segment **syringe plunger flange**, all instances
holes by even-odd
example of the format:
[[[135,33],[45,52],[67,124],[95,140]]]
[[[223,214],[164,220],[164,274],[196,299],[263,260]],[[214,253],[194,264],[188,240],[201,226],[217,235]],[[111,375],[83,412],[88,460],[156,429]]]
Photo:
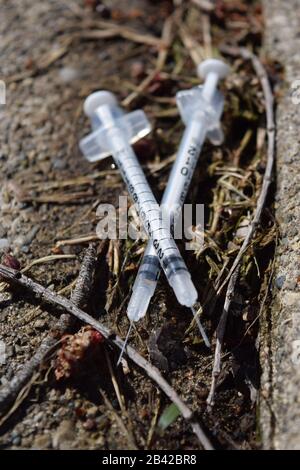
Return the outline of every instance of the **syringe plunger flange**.
[[[207,137],[213,145],[218,145],[222,143],[224,138],[220,123],[220,119],[224,108],[224,99],[222,95],[217,89],[218,80],[226,77],[229,72],[229,66],[222,61],[217,59],[208,59],[200,64],[197,68],[198,75],[206,80],[204,85],[195,87],[189,90],[180,91],[176,95],[176,100],[183,122],[187,125],[193,119],[199,121],[203,121],[207,130]]]
[[[106,90],[100,90],[89,95],[85,100],[83,108],[84,108],[84,112],[88,117],[92,118],[98,108],[102,106],[118,107],[118,103],[116,98],[114,94]]]
[[[111,143],[108,137],[108,131],[113,126],[119,128],[122,133],[125,140],[131,145],[148,134],[151,130],[151,126],[145,114],[142,110],[138,110],[125,114],[119,106],[116,98],[114,94],[105,90],[101,90],[93,93],[86,98],[84,105],[84,112],[90,119],[92,124],[93,132],[81,139],[79,145],[82,152],[88,161],[93,162],[106,158],[112,153]]]
[[[207,59],[199,64],[197,68],[197,73],[200,78],[205,79],[207,78],[209,74],[213,73],[217,75],[218,79],[224,79],[229,74],[230,70],[230,68],[226,63],[219,59]]]

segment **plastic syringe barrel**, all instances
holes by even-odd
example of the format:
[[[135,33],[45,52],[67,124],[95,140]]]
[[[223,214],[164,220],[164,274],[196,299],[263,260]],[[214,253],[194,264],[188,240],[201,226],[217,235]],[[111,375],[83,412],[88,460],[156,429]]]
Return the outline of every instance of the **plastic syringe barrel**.
[[[170,174],[166,188],[161,203],[165,211],[169,211],[168,216],[176,223],[176,209],[183,206],[190,184],[201,150],[206,134],[206,127],[204,121],[194,119],[189,123],[184,132],[176,158]],[[127,308],[127,314],[130,320],[137,321],[144,315],[148,308],[149,303],[155,291],[160,272],[160,264],[153,245],[149,242],[145,251],[134,285],[130,301]]]
[[[139,215],[146,231],[151,239],[151,242],[158,260],[167,278],[169,283],[173,289],[179,303],[188,307],[194,305],[197,300],[197,292],[191,279],[190,274],[174,240],[171,235],[170,229],[167,225],[163,217],[159,206],[154,196],[133,150],[123,134],[122,128],[112,125],[107,130],[106,138],[111,142],[111,152],[125,182],[129,193],[138,210]]]

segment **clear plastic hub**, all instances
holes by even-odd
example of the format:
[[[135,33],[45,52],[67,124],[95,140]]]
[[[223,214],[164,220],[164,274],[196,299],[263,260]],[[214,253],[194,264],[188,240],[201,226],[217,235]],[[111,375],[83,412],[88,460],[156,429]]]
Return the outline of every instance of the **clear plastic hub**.
[[[137,321],[141,319],[145,315],[149,305],[151,299],[154,293],[157,282],[146,279],[148,278],[138,277],[134,287],[134,292],[132,296],[128,305],[127,312],[128,318],[132,321]]]
[[[178,275],[173,275],[169,278],[169,282],[173,289],[176,294],[177,299],[181,305],[188,307],[192,307],[197,301],[198,295],[196,290],[192,282],[190,274],[187,270],[183,270],[180,272],[176,274]]]

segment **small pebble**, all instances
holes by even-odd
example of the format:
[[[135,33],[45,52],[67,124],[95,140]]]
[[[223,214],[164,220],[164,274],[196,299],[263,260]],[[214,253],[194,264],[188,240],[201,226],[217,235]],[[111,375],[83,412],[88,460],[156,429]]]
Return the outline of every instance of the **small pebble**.
[[[60,158],[59,159],[55,159],[53,162],[53,166],[52,164],[54,170],[62,170],[67,168],[68,163],[64,160]]]
[[[40,411],[42,412],[37,413],[33,418],[33,421],[36,423],[40,421],[43,417],[44,416],[44,412]]]
[[[77,69],[70,67],[64,67],[59,70],[59,75],[62,81],[66,83],[72,82],[73,81],[80,77],[78,76],[80,75]]]
[[[90,418],[86,420],[83,424],[84,429],[89,430],[89,431],[95,429],[96,427],[96,423],[92,418],[91,420]]]
[[[143,62],[139,61],[136,61],[132,63],[130,69],[130,73],[132,78],[140,78],[144,75],[145,71],[145,66]]]
[[[9,242],[7,238],[1,238],[0,241],[0,250],[4,250],[9,248]]]
[[[76,434],[75,427],[73,422],[68,420],[63,420],[60,424],[56,431],[55,430],[52,436],[52,442],[53,448],[62,450],[66,450],[71,448],[73,442],[74,442]]]
[[[202,382],[198,382],[197,389],[196,389],[198,397],[202,399],[204,399],[203,400],[207,398],[209,392],[208,388],[206,384]]]
[[[46,320],[38,319],[40,320],[38,320],[34,323],[34,327],[38,329],[44,329],[47,324]]]
[[[283,274],[282,276],[278,276],[275,281],[275,284],[278,289],[281,289],[282,288],[285,281],[285,277]]]
[[[7,253],[7,254],[4,255],[2,259],[2,264],[4,264],[6,266],[16,270],[20,270],[21,268],[20,262],[13,256]]]
[[[11,433],[11,438],[14,439],[14,438],[19,437],[19,432],[17,430],[13,430]]]
[[[5,238],[6,234],[7,236],[7,231],[0,223],[0,239]]]
[[[98,413],[98,408],[97,406],[93,406],[91,407],[87,410],[86,415],[89,418],[94,418]]]
[[[19,436],[15,436],[17,437],[13,438],[12,443],[13,445],[18,446],[19,446],[21,442],[21,437]]]
[[[45,435],[36,436],[33,443],[33,448],[36,449],[46,449],[50,447],[51,445],[51,439],[49,435],[45,434]]]

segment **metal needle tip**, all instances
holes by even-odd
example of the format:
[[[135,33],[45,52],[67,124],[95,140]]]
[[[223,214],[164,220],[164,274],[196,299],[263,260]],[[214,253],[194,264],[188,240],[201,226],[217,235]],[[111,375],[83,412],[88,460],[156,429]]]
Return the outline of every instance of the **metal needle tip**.
[[[133,326],[133,322],[131,322],[129,327],[127,333],[125,340],[122,347],[120,355],[117,362],[117,367],[120,364],[125,351],[128,340]]]
[[[194,308],[195,307],[191,307],[191,310],[193,314],[193,316],[195,320],[201,335],[204,341],[205,344],[209,349],[211,346],[210,342],[202,325],[198,315]]]

